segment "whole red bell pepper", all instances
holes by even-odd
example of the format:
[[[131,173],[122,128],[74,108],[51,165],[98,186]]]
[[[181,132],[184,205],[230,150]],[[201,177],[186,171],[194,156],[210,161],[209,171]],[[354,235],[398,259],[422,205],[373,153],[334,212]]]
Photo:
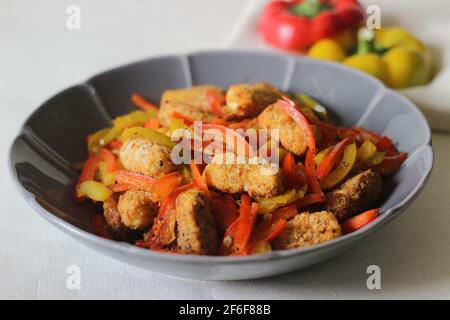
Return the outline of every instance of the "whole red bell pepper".
[[[365,17],[365,12],[357,0],[274,0],[266,5],[260,17],[259,26],[260,33],[265,41],[273,46],[288,50],[304,50],[320,39],[332,37],[346,30],[359,28]]]

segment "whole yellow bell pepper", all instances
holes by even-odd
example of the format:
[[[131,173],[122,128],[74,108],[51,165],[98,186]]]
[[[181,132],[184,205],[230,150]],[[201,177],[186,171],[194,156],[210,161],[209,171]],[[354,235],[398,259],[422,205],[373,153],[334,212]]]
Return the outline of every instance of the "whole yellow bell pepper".
[[[363,28],[358,33],[358,43],[355,54],[342,59],[342,54],[344,50],[337,41],[330,39],[321,40],[311,47],[308,54],[312,57],[328,60],[341,62],[346,65],[363,71],[377,78],[389,86],[397,89],[427,84],[431,80],[432,72],[432,65],[426,47],[415,37],[405,29],[398,27],[392,27],[373,31]]]

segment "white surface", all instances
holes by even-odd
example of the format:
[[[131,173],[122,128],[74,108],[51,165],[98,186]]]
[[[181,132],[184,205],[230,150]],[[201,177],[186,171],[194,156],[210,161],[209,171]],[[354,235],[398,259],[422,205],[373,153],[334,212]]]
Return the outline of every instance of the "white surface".
[[[378,5],[381,11],[381,20],[382,26],[400,25],[408,29],[427,45],[435,68],[439,71],[430,83],[424,86],[399,90],[405,95],[415,102],[423,111],[433,128],[450,132],[450,75],[450,19],[450,2],[439,0],[402,0],[398,1],[386,0],[361,0],[365,6]],[[275,50],[266,45],[256,31],[258,22],[259,13],[267,0],[249,0],[234,28],[224,42],[224,47],[235,47],[244,49],[255,48],[266,50]]]
[[[241,0],[216,1],[205,9],[210,0],[179,1],[130,1],[114,4],[110,1],[34,1],[0,0],[0,151],[2,155],[0,183],[0,298],[38,298],[42,299],[73,298],[213,299],[244,298],[253,299],[378,298],[450,298],[450,205],[448,160],[450,156],[450,136],[433,134],[437,160],[431,181],[414,205],[395,221],[357,248],[338,257],[302,271],[267,279],[238,282],[194,282],[167,278],[114,261],[88,249],[63,234],[47,223],[31,210],[14,189],[7,172],[6,161],[7,149],[23,121],[39,104],[58,91],[106,68],[151,55],[189,51],[219,46],[241,10]],[[82,11],[82,30],[69,32],[65,26],[66,8],[69,3],[80,4]],[[382,289],[371,291],[366,288],[366,267],[372,264],[380,265],[382,272]],[[82,271],[81,290],[69,290],[66,286],[66,268],[71,265],[78,265]]]

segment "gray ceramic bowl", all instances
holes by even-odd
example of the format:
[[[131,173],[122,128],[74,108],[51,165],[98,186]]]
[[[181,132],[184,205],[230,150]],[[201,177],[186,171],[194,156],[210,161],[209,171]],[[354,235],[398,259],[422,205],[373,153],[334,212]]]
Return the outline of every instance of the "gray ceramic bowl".
[[[432,168],[433,158],[429,127],[423,116],[413,104],[398,94],[386,88],[378,81],[361,73],[336,64],[272,53],[228,51],[218,51],[153,58],[114,69],[95,76],[84,83],[67,89],[48,100],[30,116],[10,149],[10,167],[13,178],[21,194],[34,210],[45,219],[75,239],[101,253],[121,261],[159,273],[183,278],[211,280],[232,280],[264,277],[299,269],[331,257],[361,242],[365,237],[379,229],[409,206],[424,186]],[[380,204],[383,214],[373,223],[353,233],[314,247],[273,252],[265,255],[245,257],[225,257],[193,256],[158,253],[127,244],[103,239],[93,234],[88,220],[93,211],[92,205],[75,203],[72,197],[77,174],[70,169],[69,164],[82,161],[86,158],[84,139],[86,135],[111,123],[111,119],[134,109],[129,100],[131,94],[137,91],[157,103],[164,89],[192,86],[196,84],[211,83],[226,87],[233,83],[267,81],[286,91],[302,91],[322,102],[340,116],[343,125],[359,125],[391,137],[402,151],[409,151],[409,157],[398,173],[388,181],[385,194]]]

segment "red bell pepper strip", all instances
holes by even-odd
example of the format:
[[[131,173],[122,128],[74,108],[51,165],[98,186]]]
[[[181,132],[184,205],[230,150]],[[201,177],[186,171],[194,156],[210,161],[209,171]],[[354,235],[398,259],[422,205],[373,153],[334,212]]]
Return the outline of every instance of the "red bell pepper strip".
[[[372,221],[378,216],[380,212],[379,208],[375,209],[373,209],[360,214],[353,217],[345,221],[342,225],[342,231],[346,234],[354,231],[366,225]]]
[[[117,170],[117,159],[115,155],[109,150],[105,148],[101,148],[99,152],[100,157],[106,162],[107,166],[108,172],[113,172]]]
[[[264,240],[269,242],[275,239],[284,229],[286,225],[286,221],[292,219],[297,213],[297,209],[294,205],[290,205],[279,209],[273,213],[271,219],[260,222],[255,228],[251,239],[253,243],[259,241]]]
[[[293,178],[295,166],[295,161],[293,156],[291,152],[289,152],[284,158],[282,162],[282,167],[281,165],[282,172],[289,184],[291,183]]]
[[[241,204],[240,209],[239,224],[237,228],[236,233],[234,240],[234,245],[239,251],[245,248],[251,236],[258,211],[259,207],[257,203],[251,203],[251,200],[249,196],[244,193],[241,197]]]
[[[237,149],[238,151],[240,150],[244,150],[246,156],[250,157],[254,155],[254,151],[252,147],[245,139],[245,138],[240,135],[235,131],[231,129],[221,125],[213,124],[204,124],[202,125],[202,129],[203,131],[212,130],[218,130],[223,136],[222,138],[225,143],[227,141],[226,136],[229,135],[233,138],[234,145]]]
[[[323,203],[326,199],[325,195],[321,192],[322,193],[313,193],[305,195],[304,197],[300,199],[295,201],[292,205],[296,207],[297,208],[303,208],[316,204]]]
[[[153,191],[153,184],[155,183],[155,179],[151,177],[138,173],[126,170],[118,170],[116,173],[116,179],[119,184],[129,185],[131,187],[139,190],[148,191]]]
[[[211,89],[207,91],[207,98],[210,104],[212,113],[219,117],[222,117],[224,113],[223,108],[225,104],[225,98],[223,94],[221,95],[217,93],[217,91]]]
[[[231,254],[235,251],[237,250],[234,245],[234,241],[237,229],[238,229],[239,223],[239,217],[232,222],[226,230],[218,251],[218,255],[222,256],[226,256]]]
[[[294,205],[290,205],[279,209],[271,214],[271,219],[267,220],[264,220],[257,225],[255,227],[250,240],[245,249],[237,253],[246,254],[251,253],[252,249],[257,242],[262,241],[273,241],[285,228],[288,220],[294,218],[297,213],[297,209]]]
[[[210,121],[211,124],[216,124],[228,127],[233,123],[220,118],[215,118]]]
[[[281,169],[289,187],[292,188],[300,188],[304,186],[307,182],[303,166],[301,163],[296,164],[294,157],[290,152],[283,158]]]
[[[104,217],[100,214],[94,214],[91,218],[91,223],[94,233],[99,236],[103,238],[113,240],[113,236],[111,234],[108,230],[108,226]]]
[[[200,190],[205,193],[208,198],[212,197],[211,196],[208,186],[202,176],[198,167],[195,163],[194,160],[191,160],[190,167],[192,173],[193,179],[195,183]]]
[[[154,200],[161,201],[171,194],[177,187],[179,187],[182,182],[183,178],[181,172],[173,172],[168,174],[161,177],[157,178],[153,184],[152,196]]]
[[[319,180],[323,180],[330,172],[333,168],[342,155],[345,149],[345,147],[353,140],[350,138],[346,138],[340,142],[335,145],[331,151],[324,159],[317,168],[316,171],[316,175]]]
[[[382,175],[387,176],[392,174],[399,169],[399,168],[406,159],[408,155],[408,153],[404,152],[397,155],[391,156],[385,156],[380,164],[374,167],[373,169]]]
[[[188,126],[190,126],[194,123],[194,119],[188,116],[183,114],[176,111],[172,113],[171,117],[175,119],[179,119],[183,120],[184,124]]]
[[[382,136],[377,133],[361,127],[355,127],[357,128],[352,128],[358,131],[358,135],[361,137],[361,141],[368,140],[372,142],[373,144],[377,145],[378,143],[382,138]]]
[[[172,221],[175,217],[176,199],[180,193],[191,189],[196,186],[192,183],[179,187],[172,191],[167,197],[162,200],[161,204],[160,209],[152,227],[151,232],[152,237],[146,242],[147,246],[152,249],[159,248],[160,250],[161,247],[169,244],[173,238],[174,230],[169,230],[173,225]]]
[[[77,187],[83,183],[84,182],[90,180],[94,180],[95,174],[98,170],[101,159],[99,156],[95,155],[90,155],[86,161],[83,167],[83,169],[77,183]]]
[[[119,192],[124,192],[131,189],[133,187],[129,184],[123,183],[117,183],[110,186],[109,187],[114,193]]]
[[[145,128],[151,129],[155,130],[159,128],[159,123],[157,119],[155,118],[152,118],[148,119],[144,125]]]
[[[330,38],[345,30],[351,29],[354,30],[363,22],[365,15],[364,9],[359,4],[357,0],[298,0],[288,1],[279,0],[269,2],[264,8],[259,20],[259,30],[264,40],[269,44],[282,49],[289,50],[305,50],[315,42],[325,38]]]
[[[264,240],[269,242],[273,240],[283,231],[286,226],[286,220],[282,219],[277,219],[267,226],[268,227],[255,228],[254,235],[255,233],[255,241],[259,241]],[[252,241],[253,243],[253,238]]]
[[[313,153],[309,149],[306,154],[304,167],[305,165],[305,173],[307,178],[308,184],[308,191],[312,193],[318,194],[322,193],[322,190],[319,182],[316,175],[316,171],[315,166]]]
[[[118,150],[122,147],[122,143],[119,141],[117,140],[113,140],[107,144],[107,147],[114,150]]]
[[[140,95],[135,93],[131,96],[131,100],[136,106],[144,111],[158,111],[158,107],[150,102]]]
[[[272,220],[290,220],[296,216],[298,212],[297,209],[298,208],[294,205],[289,205],[278,209],[278,210],[272,213]]]
[[[155,179],[151,177],[141,174],[126,170],[118,170],[116,173],[116,179],[119,184],[129,185],[131,189],[136,189],[145,191],[150,192],[154,201],[162,201],[166,197],[177,187],[181,184],[182,180],[182,176],[180,172],[174,172]]]
[[[212,206],[212,210],[215,217],[216,223],[220,231],[224,233],[227,229],[239,216],[239,212],[236,206],[236,204],[232,196],[228,194],[225,195],[214,193],[211,198]]]
[[[389,157],[394,156],[398,154],[398,152],[392,141],[389,137],[385,136],[382,136],[378,142],[376,144],[377,150],[385,152],[385,155]]]
[[[311,126],[307,118],[297,107],[293,101],[286,97],[283,97],[283,99],[277,101],[276,105],[282,110],[290,116],[300,128],[306,132],[308,141],[307,142],[309,149],[313,155],[316,153],[316,146],[315,137]]]

